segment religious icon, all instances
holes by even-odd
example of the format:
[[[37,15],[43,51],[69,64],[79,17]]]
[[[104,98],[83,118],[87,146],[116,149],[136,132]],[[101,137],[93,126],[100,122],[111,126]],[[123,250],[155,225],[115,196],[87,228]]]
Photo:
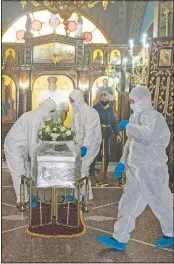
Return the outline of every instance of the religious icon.
[[[110,60],[111,60],[111,64],[114,66],[122,64],[121,63],[121,58],[120,51],[115,49],[113,51],[112,49]]]
[[[103,51],[100,49],[96,49],[93,53],[93,63],[98,64],[103,64]]]
[[[14,81],[8,76],[4,75],[2,78],[2,122],[15,122],[15,105],[16,91],[16,87]]]
[[[72,111],[68,108],[70,107],[69,100],[69,96],[70,92],[74,89],[74,87],[73,83],[70,78],[64,75],[42,75],[35,80],[33,84],[32,101],[32,109],[36,109],[40,103],[41,103],[46,99],[50,98],[54,100],[57,104],[57,108],[55,113],[53,117],[53,122],[56,123],[60,123],[64,124],[65,120],[66,122],[66,126],[70,127],[70,124],[72,116]],[[68,120],[69,123],[67,123],[67,118]]]
[[[111,77],[107,78],[106,76],[102,76],[98,78],[94,81],[92,88],[92,105],[94,105],[100,100],[100,96],[103,91],[108,92],[110,96],[109,99],[109,103],[113,108],[115,116],[117,113],[117,108],[118,94],[116,90],[116,84],[115,79]]]
[[[159,56],[159,67],[169,67],[171,66],[172,56],[172,49],[167,49],[167,48],[165,49],[160,49]]]
[[[15,61],[16,56],[16,53],[14,49],[7,49],[5,52],[5,64],[11,64],[11,65],[15,64],[16,60]]]
[[[75,46],[66,44],[58,43],[45,43],[47,44],[43,44],[35,46],[34,45],[33,52],[33,62],[36,63],[61,63],[75,63]]]

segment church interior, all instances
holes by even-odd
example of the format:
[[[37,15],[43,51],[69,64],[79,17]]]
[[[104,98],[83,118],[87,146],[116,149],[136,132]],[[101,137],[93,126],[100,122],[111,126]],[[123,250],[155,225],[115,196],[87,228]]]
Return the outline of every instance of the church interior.
[[[16,208],[16,198],[11,175],[8,167],[4,150],[5,138],[18,119],[25,113],[37,109],[47,97],[56,101],[57,109],[51,122],[60,124],[70,131],[74,112],[68,95],[75,90],[80,90],[87,105],[94,107],[100,100],[101,93],[106,92],[113,110],[113,114],[118,124],[123,120],[128,120],[131,114],[129,95],[132,89],[138,85],[147,86],[151,94],[153,108],[164,116],[171,133],[170,142],[166,149],[168,160],[169,186],[173,196],[174,189],[173,140],[174,63],[173,16],[173,1],[134,1],[122,0],[104,1],[100,0],[74,1],[9,0],[1,0],[1,50],[1,102],[2,106],[1,115],[1,145],[2,167],[1,171],[2,199],[1,203],[2,213],[1,235],[2,244],[1,263],[132,263],[174,263],[174,247],[164,248],[156,248],[154,244],[161,234],[161,227],[150,207],[146,207],[142,214],[136,218],[136,227],[132,233],[125,252],[117,251],[111,248],[106,248],[96,240],[96,235],[101,234],[112,236],[115,222],[117,218],[118,205],[126,184],[126,173],[119,179],[114,178],[114,170],[122,155],[126,137],[125,133],[121,130],[122,143],[117,143],[115,133],[110,136],[109,162],[107,172],[104,167],[106,160],[105,154],[98,159],[96,171],[90,171],[90,177],[93,193],[93,199],[88,202],[85,196],[85,201],[82,205],[78,202],[77,212],[78,228],[73,228],[76,204],[72,204],[60,201],[60,209],[55,208],[53,198],[58,199],[65,193],[69,193],[71,188],[60,188],[57,193],[56,188],[34,188],[29,181],[30,195],[32,187],[42,200],[51,200],[51,215],[55,211],[63,222],[65,217],[68,224],[59,224],[59,233],[55,235],[54,227],[41,223],[44,218],[48,218],[47,209],[42,211],[42,202],[37,201],[38,207],[26,209]],[[102,127],[102,149],[101,153],[105,153],[105,127]],[[37,223],[39,218],[40,224],[33,227],[31,223]],[[49,127],[50,121],[44,123]]]

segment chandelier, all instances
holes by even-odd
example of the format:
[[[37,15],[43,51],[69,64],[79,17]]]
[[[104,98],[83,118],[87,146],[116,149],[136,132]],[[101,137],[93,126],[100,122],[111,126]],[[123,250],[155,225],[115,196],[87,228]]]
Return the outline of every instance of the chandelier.
[[[64,20],[63,23],[64,24],[66,33],[68,32],[68,25],[69,21],[68,20],[72,15],[73,12],[79,13],[86,9],[87,8],[93,8],[98,2],[102,3],[102,5],[105,11],[106,11],[107,8],[109,3],[113,3],[117,0],[100,1],[102,0],[68,0],[70,1],[62,0],[36,0],[21,0],[21,4],[23,8],[29,3],[36,7],[40,7],[45,9],[49,11],[53,14],[59,14],[60,17]]]
[[[143,85],[147,85],[148,72],[149,54],[149,44],[147,41],[147,37],[146,33],[144,33],[142,39],[142,46],[141,50],[138,55],[139,56],[135,56],[133,51],[134,49],[134,45],[133,40],[130,40],[129,44],[130,44],[129,54],[129,58],[127,57],[126,56],[123,60],[122,67],[125,73],[125,74],[128,78],[129,83],[133,86],[135,86],[139,84]],[[128,59],[131,66],[131,71],[128,70]]]
[[[57,13],[61,16],[62,15],[64,15],[64,13],[68,13],[77,12],[81,11],[87,8],[87,7],[92,8],[98,3],[102,3],[102,5],[105,11],[107,9],[109,2],[112,3],[113,3],[117,0],[110,0],[106,1],[98,0],[83,0],[85,1],[77,0],[71,0],[67,1],[63,0],[45,0],[41,1],[35,0],[21,0],[21,4],[23,8],[27,5],[28,1],[36,7],[43,7],[49,11],[55,14]]]
[[[141,85],[146,86],[148,81],[148,75],[149,55],[149,44],[147,41],[147,37],[146,33],[144,33],[142,39],[142,45],[141,49],[137,55],[134,54],[134,44],[133,40],[129,40],[129,50],[127,54],[128,55],[124,57],[122,61],[122,70],[124,71],[126,79],[130,85],[134,87],[137,85]],[[120,88],[121,88],[119,84],[120,80],[117,73],[118,73],[116,68],[110,61],[110,57],[108,57],[108,62],[106,66],[105,73],[107,77],[107,78],[111,77],[115,80],[116,88],[120,93]],[[124,91],[126,93],[130,92],[129,91],[129,87],[127,86]]]

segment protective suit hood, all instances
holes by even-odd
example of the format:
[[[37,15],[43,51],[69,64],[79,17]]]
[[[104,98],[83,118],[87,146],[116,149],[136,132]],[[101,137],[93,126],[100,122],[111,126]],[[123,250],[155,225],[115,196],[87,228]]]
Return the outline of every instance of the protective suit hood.
[[[75,90],[71,92],[69,96],[70,98],[74,100],[74,103],[72,103],[72,106],[76,111],[81,110],[79,109],[87,104],[85,103],[83,95],[81,91],[79,90]]]
[[[129,95],[129,99],[134,101],[134,104],[130,104],[131,109],[135,112],[141,112],[147,109],[152,109],[151,94],[148,88],[143,86],[141,86],[139,85],[132,89],[132,90]]]
[[[51,99],[47,99],[43,101],[39,106],[37,110],[39,111],[40,115],[44,121],[46,121],[50,118],[51,118],[52,113],[51,112],[51,111],[56,110],[57,106],[55,101]]]

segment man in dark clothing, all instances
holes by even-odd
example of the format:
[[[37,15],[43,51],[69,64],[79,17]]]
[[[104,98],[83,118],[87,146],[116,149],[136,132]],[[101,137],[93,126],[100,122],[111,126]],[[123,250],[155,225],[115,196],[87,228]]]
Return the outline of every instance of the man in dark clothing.
[[[112,134],[115,134],[117,143],[119,143],[121,142],[121,138],[119,132],[118,126],[117,123],[115,115],[114,117],[113,107],[109,105],[109,94],[106,92],[102,92],[100,96],[100,101],[95,105],[92,107],[99,113],[101,125],[107,125],[106,132],[106,171],[107,171],[109,163],[110,157],[110,138]],[[97,161],[101,155],[101,150],[91,166],[91,171],[94,171],[95,169],[95,165]]]

